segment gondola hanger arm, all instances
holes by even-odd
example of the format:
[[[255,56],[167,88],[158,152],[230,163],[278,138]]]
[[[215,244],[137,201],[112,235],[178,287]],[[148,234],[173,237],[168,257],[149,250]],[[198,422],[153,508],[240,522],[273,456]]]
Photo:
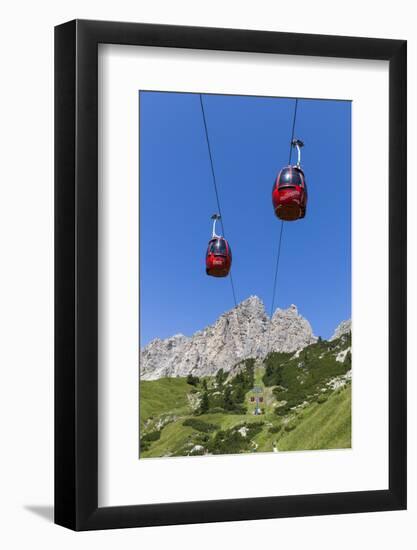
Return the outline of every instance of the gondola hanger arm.
[[[301,140],[297,139],[293,139],[292,142],[292,146],[296,148],[297,150],[298,155],[297,164],[296,166],[299,168],[301,164],[301,149],[304,145],[304,142]]]
[[[213,220],[212,237],[213,238],[219,238],[220,236],[216,234],[215,230],[216,226],[216,222],[221,219],[221,216],[218,214],[216,213],[212,215],[211,218]]]

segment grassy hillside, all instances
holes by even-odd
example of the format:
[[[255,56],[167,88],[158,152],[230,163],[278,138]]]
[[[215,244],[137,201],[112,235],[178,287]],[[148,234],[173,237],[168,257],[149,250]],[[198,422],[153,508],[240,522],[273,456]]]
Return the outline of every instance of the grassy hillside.
[[[277,445],[279,451],[326,449],[345,448],[350,448],[351,444],[351,387],[349,384],[346,388],[333,393],[326,402],[320,404],[316,403],[305,409],[297,420],[295,428],[291,431],[286,433],[278,440]]]
[[[180,456],[321,449],[348,448],[351,444],[351,432],[350,335],[346,335],[333,342],[320,341],[295,354],[271,354],[262,362],[251,359],[237,364],[231,373],[217,372],[215,376],[203,378],[170,378],[140,382],[140,409],[141,431],[140,457]],[[254,415],[257,397],[262,414]]]
[[[191,411],[188,395],[194,390],[193,386],[189,385],[184,378],[163,378],[153,381],[140,381],[140,424],[142,429],[146,421],[153,420],[165,415],[180,415],[189,414]]]

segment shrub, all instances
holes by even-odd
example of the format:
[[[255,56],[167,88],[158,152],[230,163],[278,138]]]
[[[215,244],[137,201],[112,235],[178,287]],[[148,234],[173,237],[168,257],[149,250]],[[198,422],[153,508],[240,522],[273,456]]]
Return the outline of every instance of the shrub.
[[[182,425],[190,427],[200,432],[208,433],[217,430],[221,426],[219,426],[215,424],[205,422],[196,418],[189,418],[184,421]]]
[[[234,408],[229,411],[229,413],[238,415],[242,415],[247,413],[247,409],[245,406],[241,405],[235,405]]]
[[[207,391],[205,391],[202,396],[202,398],[200,404],[199,413],[202,414],[206,413],[209,409],[209,399]]]
[[[249,439],[242,436],[238,431],[234,430],[222,431],[222,430],[217,432],[214,438],[209,445],[209,451],[213,454],[225,454],[238,453],[249,449],[250,441]]]
[[[234,406],[234,403],[232,395],[232,387],[229,385],[227,385],[224,392],[224,406],[225,410],[233,410]]]
[[[264,424],[265,423],[261,421],[261,422],[247,424],[246,427],[248,428],[247,437],[251,438],[258,434],[258,433],[262,431]]]
[[[197,376],[193,376],[192,374],[188,374],[187,378],[186,380],[188,384],[195,386],[197,386],[200,380],[199,379]]]
[[[277,425],[275,425],[269,428],[268,432],[271,434],[277,433],[280,432],[281,428],[281,425],[279,424]]]
[[[267,357],[265,361],[265,373],[263,377],[263,382],[265,386],[269,386],[280,385],[282,380],[282,371],[283,369],[281,364],[283,360],[287,359],[290,356],[286,353],[272,352]]]
[[[319,397],[317,399],[317,403],[320,404],[321,404],[327,401],[327,399],[328,399],[326,395],[322,394],[323,395],[319,395]]]
[[[284,416],[289,412],[290,408],[287,404],[283,404],[285,405],[280,405],[276,407],[275,407],[274,411],[276,415],[280,416]]]
[[[142,436],[140,440],[140,451],[144,451],[148,450],[151,444],[151,442],[159,440],[161,435],[161,431],[152,431]]]
[[[215,379],[218,385],[220,386],[224,383],[227,378],[227,373],[224,372],[223,369],[219,369],[216,374]]]
[[[141,440],[144,441],[152,442],[160,439],[161,433],[160,431],[152,431],[142,436]]]
[[[203,448],[199,449],[192,449],[189,453],[190,456],[201,456],[205,454],[205,449]]]
[[[280,416],[285,416],[291,409],[291,408],[296,406],[299,404],[299,400],[293,399],[289,399],[285,404],[277,406],[275,409],[275,413]]]
[[[242,428],[246,428],[246,438],[251,438],[258,434],[262,429],[265,423],[262,421],[258,422],[249,423],[243,422],[234,426],[234,427],[229,430],[232,431],[238,431]]]
[[[296,422],[292,421],[290,422],[289,422],[285,425],[285,429],[288,433],[289,432],[295,429],[297,425]]]
[[[254,385],[254,369],[255,361],[252,359],[248,359],[238,364],[240,371],[230,380],[226,383],[228,376],[221,368],[216,374],[216,387],[220,395],[215,395],[216,392],[210,394],[211,405],[215,407],[221,407],[223,411],[232,414],[246,414],[246,408],[244,405],[246,394]],[[213,408],[210,406],[210,412],[213,412]]]

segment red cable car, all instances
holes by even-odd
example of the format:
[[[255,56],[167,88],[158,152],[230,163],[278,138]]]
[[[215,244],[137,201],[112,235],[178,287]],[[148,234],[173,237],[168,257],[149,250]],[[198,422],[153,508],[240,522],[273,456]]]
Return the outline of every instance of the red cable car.
[[[298,154],[298,160],[295,166],[290,165],[283,168],[279,173],[274,183],[272,191],[272,200],[275,213],[278,218],[287,221],[292,221],[304,218],[306,213],[307,199],[307,188],[304,173],[300,166],[301,156],[301,147],[305,144],[300,140],[292,140],[292,146],[297,148]]]
[[[226,239],[220,236],[216,235],[215,230],[216,221],[220,219],[220,215],[215,214],[211,217],[214,220],[213,225],[212,237],[209,241],[206,256],[206,274],[215,277],[226,277],[229,273],[232,261],[232,255],[230,247]]]

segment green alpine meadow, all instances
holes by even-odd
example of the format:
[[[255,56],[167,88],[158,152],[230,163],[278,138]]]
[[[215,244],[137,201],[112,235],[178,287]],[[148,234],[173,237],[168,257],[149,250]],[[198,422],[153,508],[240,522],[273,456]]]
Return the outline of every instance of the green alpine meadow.
[[[236,363],[227,372],[221,368],[209,375],[190,373],[185,376],[165,376],[152,380],[140,379],[140,427],[139,458],[172,457],[330,449],[346,449],[351,447],[351,339],[350,324],[343,324],[331,340],[318,339],[295,352],[268,352],[265,357],[247,358]]]

